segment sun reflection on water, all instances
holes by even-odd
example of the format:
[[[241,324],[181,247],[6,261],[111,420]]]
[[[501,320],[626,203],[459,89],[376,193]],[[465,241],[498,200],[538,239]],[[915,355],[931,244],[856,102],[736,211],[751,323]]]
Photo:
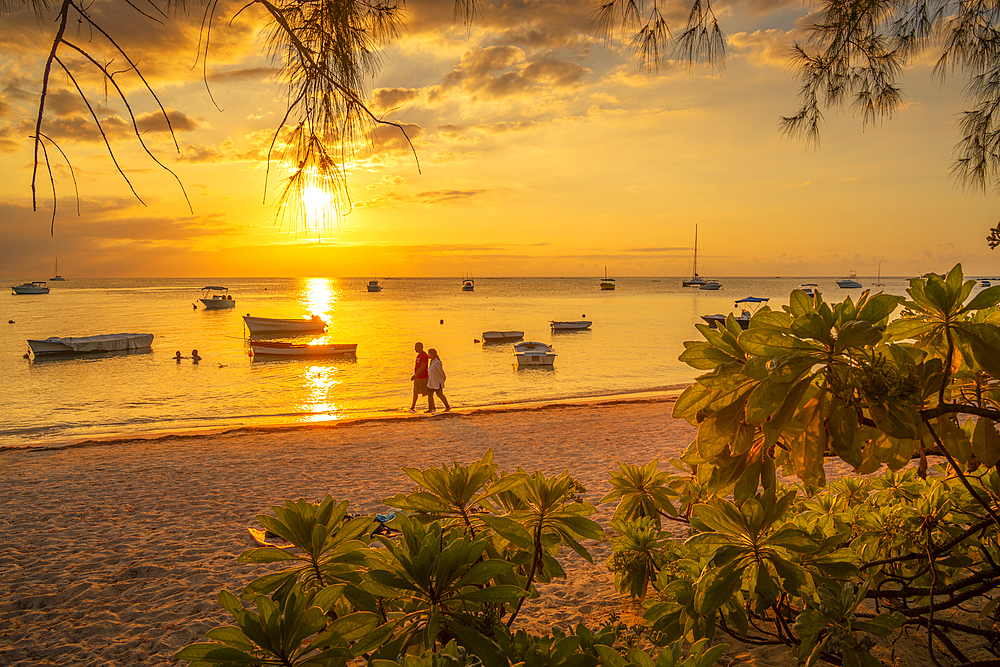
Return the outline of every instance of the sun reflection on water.
[[[332,400],[332,394],[343,381],[337,377],[340,370],[335,366],[314,365],[307,368],[302,375],[304,395],[303,402],[298,405],[296,411],[302,413],[302,421],[315,422],[333,421],[343,419],[346,415],[346,408]]]

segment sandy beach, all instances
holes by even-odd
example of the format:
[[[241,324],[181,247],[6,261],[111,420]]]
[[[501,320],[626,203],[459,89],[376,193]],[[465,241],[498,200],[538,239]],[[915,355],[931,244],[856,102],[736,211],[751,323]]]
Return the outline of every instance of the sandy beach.
[[[566,470],[588,488],[587,498],[595,504],[608,490],[607,474],[619,461],[636,464],[678,456],[696,432],[688,423],[670,418],[674,398],[662,397],[470,412],[288,429],[239,430],[222,434],[109,442],[65,449],[0,452],[0,526],[5,542],[0,554],[0,665],[175,665],[171,655],[229,617],[215,602],[220,589],[238,590],[261,570],[235,563],[236,555],[253,545],[246,528],[257,524],[254,517],[287,498],[350,500],[352,511],[368,512],[383,509],[382,499],[413,486],[401,468],[472,462],[491,447],[502,470],[522,468],[553,474]],[[634,623],[642,609],[614,591],[605,561],[611,551],[606,541],[587,544],[595,558],[593,566],[568,550],[562,559],[570,577],[542,587],[542,598],[527,604],[515,626],[541,633],[580,622],[599,627],[615,612]],[[605,524],[614,510],[611,504],[598,507],[597,519]]]

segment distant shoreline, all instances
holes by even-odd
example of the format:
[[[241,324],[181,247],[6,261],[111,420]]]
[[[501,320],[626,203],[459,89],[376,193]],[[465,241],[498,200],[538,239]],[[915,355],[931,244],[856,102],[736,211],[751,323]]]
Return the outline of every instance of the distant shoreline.
[[[442,411],[431,417],[420,411],[414,414],[402,409],[391,412],[363,412],[347,418],[313,422],[283,420],[265,421],[249,424],[227,424],[194,429],[158,429],[96,437],[84,436],[44,445],[0,446],[0,453],[14,452],[53,451],[92,447],[119,445],[123,443],[141,441],[145,442],[178,438],[204,438],[228,434],[327,429],[367,423],[400,420],[421,420],[446,416]],[[670,401],[680,395],[689,384],[667,386],[608,393],[589,394],[468,406],[456,406],[451,414],[464,415],[542,410],[571,406]]]

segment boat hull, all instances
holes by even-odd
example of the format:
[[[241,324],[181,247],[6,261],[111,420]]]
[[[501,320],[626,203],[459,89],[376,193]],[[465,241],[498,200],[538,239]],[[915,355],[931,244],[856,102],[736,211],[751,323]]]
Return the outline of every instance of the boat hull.
[[[577,331],[589,329],[592,323],[591,321],[551,321],[550,324],[553,331]]]
[[[710,326],[716,328],[721,328],[725,326],[727,316],[719,314],[715,315],[702,316],[702,319]],[[742,329],[746,330],[749,326],[749,318],[734,317],[734,319]]]
[[[838,280],[837,283],[838,287],[846,289],[862,288],[864,286],[857,281],[850,279],[846,279],[844,280]]]
[[[27,341],[35,357],[64,354],[79,354],[146,349],[151,347],[154,334],[110,334],[106,335],[79,337],[51,337],[43,340],[31,339]]]
[[[357,344],[305,344],[301,345],[286,343],[260,342],[252,342],[251,347],[254,357],[299,358],[314,358],[348,356],[356,355]]]
[[[721,288],[721,284],[714,282],[708,282],[703,284],[698,288],[701,290],[718,290]]]
[[[284,333],[293,334],[300,333],[321,332],[325,330],[327,325],[325,321],[317,317],[308,320],[304,319],[284,319],[244,316],[243,318],[248,330],[251,334],[264,333]]]
[[[48,294],[50,290],[48,287],[41,286],[30,284],[23,284],[25,285],[14,286],[10,286],[14,294],[23,295],[29,295]]]
[[[513,346],[516,362],[518,366],[552,366],[557,355],[553,352],[551,347],[543,343],[533,342],[522,342]]]
[[[225,299],[210,299],[202,298],[198,300],[204,304],[205,309],[219,310],[235,308],[235,300]]]
[[[497,342],[507,342],[522,339],[524,335],[524,331],[487,331],[482,333],[482,339],[484,343]]]

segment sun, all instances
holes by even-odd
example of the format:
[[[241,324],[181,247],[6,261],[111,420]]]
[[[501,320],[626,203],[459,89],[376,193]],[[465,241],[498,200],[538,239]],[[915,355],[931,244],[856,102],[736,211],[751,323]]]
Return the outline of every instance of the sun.
[[[303,191],[301,197],[307,218],[313,222],[321,220],[333,201],[330,194],[322,188],[314,185],[309,185]]]

